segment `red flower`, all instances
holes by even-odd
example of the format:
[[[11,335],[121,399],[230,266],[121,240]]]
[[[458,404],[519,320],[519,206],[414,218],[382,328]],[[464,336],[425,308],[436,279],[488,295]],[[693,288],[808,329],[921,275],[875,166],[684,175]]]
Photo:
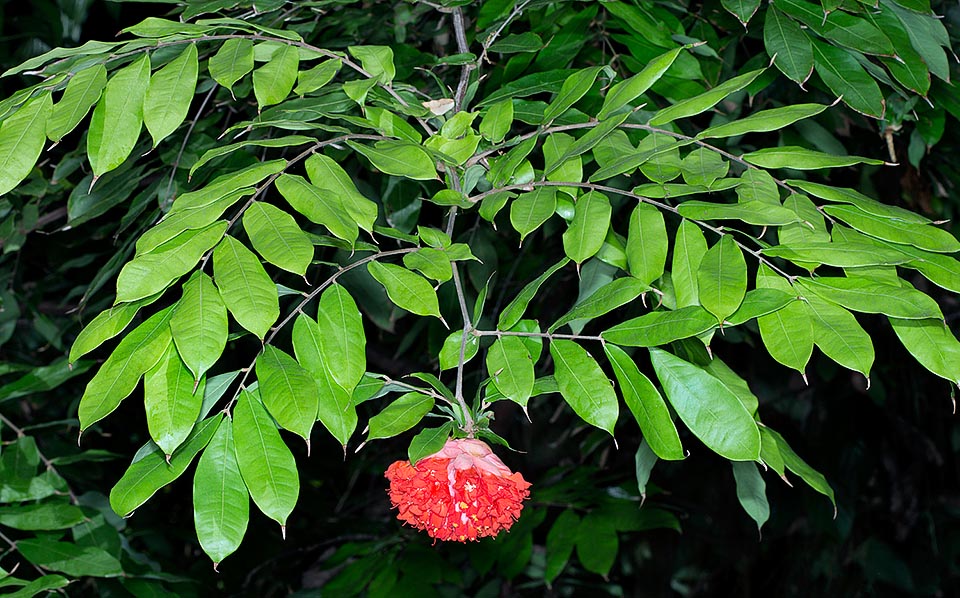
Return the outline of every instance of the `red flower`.
[[[408,461],[397,461],[390,465],[385,475],[390,481],[390,500],[398,510],[398,519],[426,531],[428,535],[439,540],[470,541],[496,536],[501,530],[508,530],[519,516],[523,500],[529,497],[529,486],[520,473],[512,473],[484,442],[472,439],[447,440],[443,450],[421,460],[414,466]]]

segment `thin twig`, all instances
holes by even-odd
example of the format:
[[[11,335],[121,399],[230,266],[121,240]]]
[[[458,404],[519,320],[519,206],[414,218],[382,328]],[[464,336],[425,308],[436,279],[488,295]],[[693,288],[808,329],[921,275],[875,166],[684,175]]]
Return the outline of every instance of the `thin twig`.
[[[480,330],[474,329],[470,332],[475,336],[494,336],[498,338],[505,336],[512,336],[542,338],[546,338],[550,340],[557,339],[582,340],[597,341],[605,344],[606,340],[602,336],[596,335],[567,334],[561,333],[537,332],[512,331],[490,330]]]
[[[19,553],[19,549],[16,543],[7,536],[0,531],[0,539],[1,539],[10,546],[11,549]],[[26,561],[42,576],[48,575],[48,572],[39,566],[29,561]]]
[[[474,421],[463,395],[463,383],[466,349],[468,334],[472,332],[473,328],[468,311],[462,283],[459,274],[457,264],[451,262],[454,283],[463,321],[463,330],[460,344],[455,387],[455,397],[463,412],[465,424],[464,430],[470,438],[475,433]]]
[[[511,13],[498,27],[495,31],[490,34],[482,44],[483,50],[477,62],[478,66],[487,60],[487,55],[489,48],[496,40],[507,26],[522,13],[525,8],[532,0],[524,0],[515,7]]]
[[[217,87],[215,84],[206,95],[191,122],[186,132],[182,143],[175,160],[171,167],[171,173],[167,185],[166,196],[169,197],[171,188],[178,168],[187,144],[195,127],[204,111],[209,101],[215,93]]]

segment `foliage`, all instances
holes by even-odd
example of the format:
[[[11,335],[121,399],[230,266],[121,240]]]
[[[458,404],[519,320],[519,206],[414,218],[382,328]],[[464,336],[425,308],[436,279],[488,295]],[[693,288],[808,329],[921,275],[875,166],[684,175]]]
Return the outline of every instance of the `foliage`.
[[[785,376],[825,378],[839,366],[861,377],[843,379],[870,388],[878,349],[895,341],[944,383],[935,391],[946,398],[960,378],[960,345],[945,323],[960,286],[959,244],[934,216],[872,198],[870,177],[906,156],[913,177],[944,134],[947,112],[958,115],[949,69],[950,36],[927,2],[714,2],[698,7],[616,2],[527,2],[394,3],[386,11],[351,2],[170,2],[170,13],[128,26],[119,40],[52,50],[5,72],[40,77],[0,102],[0,198],[3,216],[5,373],[28,372],[0,388],[6,400],[58,389],[71,398],[85,451],[65,458],[69,464],[115,457],[101,448],[112,433],[147,440],[103,495],[75,495],[32,438],[6,419],[19,440],[3,449],[3,525],[25,533],[10,546],[45,575],[29,584],[123,575],[123,587],[180,583],[130,546],[123,521],[190,471],[196,540],[214,565],[266,537],[283,537],[298,519],[321,525],[318,588],[339,593],[496,592],[500,582],[570,595],[582,584],[622,594],[634,564],[650,559],[620,547],[620,536],[654,539],[681,528],[680,507],[656,485],[667,461],[686,461],[669,476],[695,475],[697,461],[731,472],[722,485],[761,530],[777,507],[766,484],[800,481],[826,498],[840,526],[849,508],[806,457],[772,397],[790,392]],[[382,472],[391,460],[423,457],[450,435],[521,447],[534,471],[531,504],[510,533],[476,546],[431,550],[395,525],[386,533]],[[29,243],[44,243],[56,268],[39,275],[17,266]],[[70,317],[44,315],[36,297],[55,297],[58,308],[77,307],[86,325],[77,334]],[[930,589],[895,566],[875,580],[909,591]],[[848,153],[851,129],[877,129],[886,140]],[[878,539],[862,546],[864,563],[899,562]],[[30,337],[13,338],[22,307],[34,310]],[[310,503],[335,487],[330,513],[311,512]],[[927,185],[949,187],[950,170],[930,170]],[[758,375],[748,363],[765,357],[778,380]],[[65,217],[53,244],[37,234]],[[575,457],[550,462],[561,445]],[[281,529],[260,526],[257,510]],[[696,586],[677,571],[672,584]],[[353,489],[362,471],[368,488]],[[58,357],[37,356],[43,344]]]

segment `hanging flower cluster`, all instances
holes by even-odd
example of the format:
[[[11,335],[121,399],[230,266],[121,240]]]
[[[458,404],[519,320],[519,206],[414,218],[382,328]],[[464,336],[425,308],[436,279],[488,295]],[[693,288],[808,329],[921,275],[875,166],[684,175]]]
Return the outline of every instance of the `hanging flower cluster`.
[[[523,500],[529,497],[529,486],[520,473],[512,473],[484,442],[473,439],[453,439],[447,441],[442,450],[411,465],[410,461],[397,461],[390,465],[385,475],[390,481],[390,500],[399,511],[397,518],[425,531],[432,538],[464,542],[495,536],[502,530],[508,530],[519,516]]]

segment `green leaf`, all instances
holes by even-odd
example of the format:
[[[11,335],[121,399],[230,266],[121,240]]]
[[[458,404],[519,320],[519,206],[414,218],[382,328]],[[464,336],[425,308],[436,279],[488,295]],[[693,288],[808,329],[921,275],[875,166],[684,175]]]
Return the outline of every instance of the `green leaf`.
[[[482,119],[479,127],[479,131],[483,138],[493,143],[501,143],[509,132],[513,122],[514,112],[513,104],[511,100],[504,100],[491,106],[487,110]]]
[[[805,304],[812,319],[814,343],[829,357],[840,365],[861,373],[869,380],[869,373],[874,360],[874,350],[870,337],[850,312],[843,308],[823,300],[816,296],[807,296]]]
[[[120,561],[101,548],[89,546],[84,547],[68,542],[59,542],[48,539],[20,539],[16,544],[16,549],[29,562],[50,571],[55,571],[74,576],[117,577],[124,574]]]
[[[126,303],[110,307],[100,313],[84,327],[78,335],[71,348],[68,360],[72,365],[81,357],[94,350],[108,340],[114,337],[125,329],[130,323],[141,308],[156,299],[152,297],[140,301]]]
[[[780,434],[770,428],[765,429],[774,437],[785,465],[789,470],[797,475],[813,489],[828,497],[833,505],[836,513],[836,504],[834,492],[824,476],[815,470],[800,458],[786,442]]]
[[[478,106],[490,105],[505,99],[525,97],[544,92],[555,92],[563,82],[573,71],[568,69],[558,69],[545,72],[538,72],[520,78],[503,85],[479,101]]]
[[[463,332],[462,330],[457,330],[448,335],[442,346],[439,354],[440,370],[442,371],[457,367],[459,362],[461,343]],[[467,337],[464,355],[464,363],[467,363],[475,357],[479,349],[479,337],[470,333]]]
[[[153,138],[154,148],[165,138],[176,130],[186,117],[196,89],[198,74],[198,55],[196,43],[188,45],[178,57],[155,72],[152,76],[144,97],[143,114],[144,123]]]
[[[558,158],[554,164],[545,170],[544,175],[548,176],[555,170],[564,164],[568,160],[573,157],[581,155],[592,149],[605,138],[616,130],[630,116],[631,112],[625,112],[620,114],[614,115],[602,120],[595,126],[589,129],[586,134],[579,138]]]
[[[169,344],[164,355],[144,377],[144,403],[148,428],[151,437],[166,455],[171,455],[186,439],[194,427],[200,413],[205,387],[203,383],[195,384],[193,376],[183,363],[173,344]]]
[[[875,215],[850,205],[831,205],[822,207],[824,212],[844,222],[855,229],[872,236],[895,243],[911,245],[920,249],[940,253],[953,253],[960,250],[960,242],[947,231],[929,225],[910,223],[884,216]]]
[[[282,148],[317,143],[315,138],[302,135],[290,135],[276,138],[260,139],[250,139],[231,144],[217,146],[208,150],[191,165],[189,172],[190,177],[203,166],[214,159],[225,156],[247,147]]]
[[[780,226],[798,222],[800,219],[796,213],[782,206],[760,201],[747,201],[735,204],[724,204],[692,200],[682,202],[676,209],[680,215],[688,219],[704,221],[715,220],[738,220],[759,226]]]
[[[532,32],[526,32],[518,34],[510,34],[499,39],[488,48],[489,51],[503,54],[510,53],[535,52],[543,48],[544,44],[540,36]]]
[[[367,264],[367,269],[371,276],[384,287],[390,300],[398,306],[414,314],[424,316],[432,315],[442,320],[439,308],[436,292],[426,279],[400,266],[389,264],[382,264],[376,261],[372,261]]]
[[[740,401],[721,381],[702,369],[663,350],[651,348],[650,353],[653,366],[667,396],[680,418],[693,433],[711,450],[732,461],[753,461],[760,457],[760,435],[756,423]]]
[[[914,289],[876,282],[863,278],[820,277],[811,279],[798,279],[797,283],[803,288],[831,302],[851,310],[866,313],[881,313],[895,318],[916,319],[936,318],[942,321],[943,315],[937,303],[927,295]]]
[[[293,208],[313,222],[323,225],[335,236],[351,244],[355,242],[359,234],[358,224],[349,216],[343,198],[331,190],[322,188],[309,183],[302,176],[283,174],[275,182],[276,188]]]
[[[612,436],[618,415],[618,401],[612,385],[591,355],[577,343],[569,340],[552,340],[550,344],[550,352],[555,364],[555,378],[562,397],[584,421],[606,431]]]
[[[365,348],[366,344],[360,311],[349,292],[341,285],[333,284],[324,291],[319,300],[317,321],[319,326],[321,354],[328,370],[337,384],[349,392],[358,384],[366,370]]]
[[[488,350],[486,358],[487,371],[496,389],[506,398],[526,408],[527,403],[532,394],[535,379],[534,364],[530,354],[520,337],[514,336],[502,336],[495,341]]]
[[[638,203],[630,217],[630,223],[627,238],[627,263],[630,268],[630,273],[642,283],[648,285],[662,276],[664,268],[667,262],[667,230],[659,209],[646,203]]]
[[[545,581],[550,584],[563,572],[575,546],[580,525],[580,518],[573,509],[568,508],[560,513],[547,535],[545,547],[546,555],[546,562],[544,574]]]
[[[609,229],[612,210],[609,199],[601,193],[594,191],[589,191],[576,200],[574,217],[568,228],[562,235],[562,241],[566,255],[578,265],[594,255],[600,250]]]
[[[738,19],[745,28],[750,20],[760,7],[760,0],[721,0],[722,6],[729,12]]]
[[[298,48],[291,45],[283,45],[272,54],[268,62],[253,72],[253,85],[259,111],[266,106],[280,103],[289,95],[297,79],[299,64]]]
[[[433,158],[420,146],[406,141],[388,140],[378,142],[373,146],[367,146],[347,140],[346,144],[367,158],[375,168],[386,174],[405,177],[416,180],[433,180],[437,179],[436,169]]]
[[[773,58],[774,65],[786,76],[801,86],[805,83],[812,73],[814,68],[814,59],[811,39],[801,28],[798,23],[781,12],[775,6],[771,5],[767,9],[763,33],[764,42],[767,54]]]
[[[754,165],[769,169],[780,168],[788,168],[798,170],[817,170],[827,168],[844,167],[858,164],[879,165],[885,164],[882,160],[873,159],[855,156],[837,156],[796,146],[782,146],[765,148],[742,155],[742,159]]]
[[[743,509],[756,523],[760,532],[763,525],[769,518],[770,511],[766,493],[765,483],[755,463],[745,462],[731,462],[735,479],[738,499]]]
[[[60,589],[70,584],[71,580],[59,575],[49,574],[37,578],[28,583],[18,590],[4,595],[10,598],[31,598],[38,595]]]
[[[757,288],[747,292],[739,308],[733,314],[726,318],[726,321],[735,326],[746,322],[752,319],[761,317],[778,311],[797,300],[797,297],[781,290],[768,288]]]
[[[702,259],[707,250],[706,241],[698,225],[684,218],[681,223],[676,233],[672,261],[671,274],[676,296],[676,304],[678,308],[699,305],[698,273]],[[683,202],[682,206],[690,202]]]
[[[161,488],[175,481],[186,469],[195,457],[208,443],[221,423],[222,415],[219,413],[198,423],[187,439],[170,458],[169,463],[161,450],[156,447],[140,459],[133,462],[110,492],[110,506],[120,517],[127,517],[137,508],[143,504]]]
[[[311,429],[317,418],[319,403],[318,391],[311,374],[286,353],[270,345],[266,345],[256,361],[256,372],[259,383],[259,394],[267,410],[280,426],[302,437],[307,443],[309,453]]]
[[[306,71],[302,71],[298,72],[297,85],[293,92],[301,96],[315,91],[323,87],[332,81],[339,71],[342,65],[342,61],[338,59],[330,59],[322,62],[318,65]]]
[[[645,500],[647,493],[647,487],[653,468],[659,459],[653,451],[644,437],[641,442],[635,455],[635,471],[638,487],[641,497],[641,505]]]
[[[626,403],[641,429],[643,437],[657,456],[667,460],[680,460],[684,458],[684,451],[676,429],[664,400],[651,381],[641,373],[632,358],[620,348],[610,343],[604,343],[604,350],[610,362]]]
[[[715,316],[722,326],[724,320],[738,309],[746,293],[747,275],[746,263],[742,252],[731,234],[726,234],[711,248],[704,254],[697,272],[699,295],[699,301],[704,308]]]
[[[553,215],[556,210],[556,203],[557,191],[555,187],[539,187],[532,191],[521,194],[512,202],[510,210],[510,220],[513,227],[521,235],[520,244],[526,236],[537,229]]]
[[[796,122],[819,114],[825,110],[828,106],[820,104],[799,104],[759,111],[741,119],[710,127],[697,135],[697,139],[723,138],[737,136],[755,132],[766,132],[780,130]]]
[[[211,76],[215,81],[232,92],[232,86],[254,68],[253,40],[242,38],[227,39],[217,52],[208,62],[208,69]]]
[[[814,341],[812,320],[805,306],[798,302],[792,302],[781,309],[767,315],[760,316],[757,320],[763,343],[772,357],[780,363],[799,372],[803,375],[812,353]],[[773,273],[766,265],[761,265],[757,273],[757,289],[772,289],[797,296],[788,281]]]
[[[620,323],[604,331],[602,336],[606,341],[625,346],[652,347],[666,344],[681,339],[695,336],[712,329],[717,325],[717,318],[698,305],[692,305],[674,310],[655,311]]]
[[[232,425],[220,425],[199,459],[194,477],[193,494],[194,521],[198,540],[202,548],[216,565],[238,548],[245,534],[249,517],[249,495],[240,471],[235,448]]]
[[[174,308],[170,307],[150,317],[131,332],[121,341],[88,384],[80,401],[78,412],[81,430],[86,430],[90,426],[111,413],[119,406],[120,402],[132,393],[142,375],[156,364],[164,354],[170,342],[169,321]]]
[[[45,144],[47,121],[52,109],[51,93],[44,93],[27,102],[15,113],[0,123],[0,195],[5,194],[16,187],[32,170]]]
[[[292,216],[270,204],[255,201],[251,203],[244,213],[242,223],[255,250],[268,262],[284,270],[303,276],[313,259],[314,248],[307,234],[302,231]]]
[[[567,77],[554,99],[546,108],[541,122],[545,124],[551,122],[570,108],[588,92],[595,82],[598,75],[603,68],[598,66],[579,70]]]
[[[79,71],[70,80],[59,101],[53,106],[46,123],[46,135],[54,144],[58,142],[75,128],[99,99],[107,82],[107,72],[104,64],[97,64]]]
[[[716,180],[725,177],[729,169],[729,163],[724,158],[714,151],[701,147],[691,151],[680,163],[680,169],[684,182],[690,185],[709,187],[713,185]]]
[[[426,247],[404,255],[403,260],[404,266],[408,269],[420,271],[423,275],[439,282],[446,282],[452,278],[452,269],[450,259],[443,250]]]
[[[851,204],[863,211],[873,215],[915,224],[931,224],[930,220],[921,215],[906,209],[895,206],[884,204],[865,195],[853,189],[836,187],[808,181],[791,179],[784,182],[791,186],[796,187],[816,197],[838,203]]]
[[[5,507],[0,507],[0,525],[20,530],[59,530],[69,528],[82,522],[87,518],[81,509],[73,505],[61,503],[52,503],[48,502]]]
[[[543,283],[555,273],[569,262],[569,258],[564,258],[549,268],[536,279],[527,284],[509,304],[501,312],[498,320],[497,329],[502,330],[508,330],[514,327],[522,318],[530,302],[534,297]]]
[[[347,48],[348,52],[360,61],[363,68],[368,73],[370,77],[377,79],[380,83],[386,84],[390,84],[396,75],[396,71],[393,63],[394,57],[393,50],[387,46],[371,46],[351,46]]]
[[[287,519],[297,503],[300,483],[295,459],[281,437],[276,427],[257,397],[247,390],[242,390],[234,407],[232,424],[236,455],[240,473],[253,501],[266,516],[278,522],[285,533]]]
[[[882,118],[886,107],[884,98],[876,82],[861,65],[851,52],[813,39],[813,50],[816,70],[828,88],[836,94],[843,97],[843,101],[854,110],[875,118]]]
[[[562,326],[576,320],[586,320],[596,318],[631,302],[643,293],[650,290],[649,286],[632,277],[626,277],[613,280],[605,284],[576,305],[549,328],[548,332],[553,332]]]
[[[761,461],[775,471],[781,478],[785,478],[785,465],[775,438],[768,427],[760,427],[762,445],[761,448]]]
[[[514,180],[514,176],[523,163],[526,158],[537,144],[537,137],[533,136],[523,141],[512,148],[504,155],[500,157],[490,159],[490,169],[486,178],[496,186],[502,186]]]
[[[731,78],[712,89],[696,96],[678,101],[670,106],[659,111],[650,119],[649,124],[653,126],[658,126],[666,124],[678,119],[696,115],[708,110],[732,93],[739,91],[746,87],[766,69],[759,69]]]
[[[935,319],[917,320],[909,320],[890,317],[890,322],[896,334],[904,346],[917,360],[921,365],[933,373],[955,384],[960,384],[960,343],[942,320]]]
[[[577,533],[577,542],[576,546],[578,558],[586,570],[606,577],[615,562],[619,547],[616,530],[611,519],[598,511],[591,511],[581,520]]]
[[[279,317],[279,300],[276,286],[266,273],[256,256],[240,242],[227,235],[213,252],[213,262],[214,278],[224,303],[229,311],[240,325],[262,339]]]
[[[777,246],[760,250],[764,255],[772,257],[780,257],[798,263],[802,262],[820,264],[846,268],[853,267],[903,264],[910,261],[910,257],[903,252],[890,248],[889,249],[871,244],[855,242],[811,242]]]
[[[215,364],[224,351],[228,335],[228,321],[227,310],[218,290],[209,277],[201,272],[195,272],[183,286],[183,294],[170,320],[170,327],[173,339],[182,360],[193,374],[195,380],[199,380],[207,370]]]
[[[642,95],[654,84],[655,84],[672,65],[684,48],[677,47],[653,59],[637,74],[612,86],[607,93],[600,111],[597,115],[597,120],[602,120]]]
[[[376,415],[370,418],[368,426],[369,430],[367,440],[390,438],[408,430],[418,423],[433,409],[434,403],[433,397],[417,392],[409,392],[398,398]]]
[[[414,465],[420,460],[436,453],[442,450],[454,427],[453,421],[449,421],[437,428],[426,428],[419,433],[412,439],[408,449],[408,458],[410,463]]]
[[[95,179],[116,168],[126,160],[136,144],[140,132],[143,116],[143,102],[150,79],[150,62],[148,53],[144,53],[140,58],[115,73],[108,82],[91,118],[87,138],[87,153]]]

